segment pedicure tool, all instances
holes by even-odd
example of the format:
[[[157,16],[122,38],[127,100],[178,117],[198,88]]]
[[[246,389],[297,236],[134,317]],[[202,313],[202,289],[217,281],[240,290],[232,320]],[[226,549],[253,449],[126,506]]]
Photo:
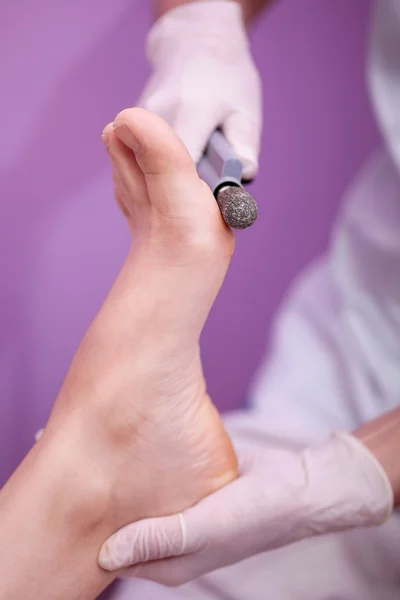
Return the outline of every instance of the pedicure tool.
[[[222,132],[217,130],[211,136],[202,158],[197,166],[198,174],[210,187],[215,197],[224,220],[231,227],[237,229],[244,229],[250,226],[256,221],[258,214],[258,207],[254,198],[243,188],[242,179],[243,165],[234,153]]]

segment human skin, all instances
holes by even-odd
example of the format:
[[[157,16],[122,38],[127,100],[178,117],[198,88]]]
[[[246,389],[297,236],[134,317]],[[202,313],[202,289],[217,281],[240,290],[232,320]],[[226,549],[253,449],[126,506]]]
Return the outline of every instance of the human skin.
[[[42,437],[0,492],[0,599],[83,600],[96,597],[115,577],[97,567],[97,556],[102,543],[112,532],[131,521],[150,516],[164,515],[185,509],[237,476],[237,460],[221,420],[206,391],[199,351],[199,335],[223,280],[234,249],[234,236],[222,220],[213,195],[197,175],[195,167],[182,143],[163,120],[139,108],[121,112],[105,130],[103,138],[112,162],[117,199],[134,236],[128,257],[109,295],[79,347]]]
[[[354,433],[355,437],[359,438],[378,460],[384,469],[388,477],[393,490],[395,507],[400,504],[400,463],[399,459],[400,453],[400,409],[396,409],[358,428]]]
[[[272,3],[272,0],[235,0],[242,6],[243,16],[246,23],[250,22],[263,8]],[[155,4],[157,16],[160,16],[169,11],[179,6],[193,2],[206,2],[209,0],[156,0]],[[224,2],[228,0],[220,0]]]

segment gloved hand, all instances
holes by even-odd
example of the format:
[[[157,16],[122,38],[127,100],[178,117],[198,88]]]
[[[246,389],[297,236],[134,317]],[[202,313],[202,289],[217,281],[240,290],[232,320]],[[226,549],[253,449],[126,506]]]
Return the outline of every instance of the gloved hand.
[[[258,158],[262,123],[261,88],[258,73],[253,61],[239,3],[231,0],[204,0],[183,5],[168,12],[158,20],[150,31],[147,42],[147,55],[155,70],[138,104],[161,116],[170,123],[187,147],[195,163],[199,160],[210,134],[220,125],[231,146],[244,165],[244,179],[253,179],[258,169]]]
[[[300,452],[272,449],[253,452],[241,458],[241,477],[181,514],[155,519],[148,519],[126,526],[114,535],[102,546],[98,564],[108,571],[144,563],[125,571],[122,575],[141,577],[169,585],[179,585],[212,570],[232,564],[260,552],[277,548],[314,535],[337,531],[358,526],[377,525],[382,523],[390,516],[393,506],[393,492],[387,476],[379,462],[360,440],[348,434],[338,433],[326,441]],[[147,564],[143,561],[156,561]]]

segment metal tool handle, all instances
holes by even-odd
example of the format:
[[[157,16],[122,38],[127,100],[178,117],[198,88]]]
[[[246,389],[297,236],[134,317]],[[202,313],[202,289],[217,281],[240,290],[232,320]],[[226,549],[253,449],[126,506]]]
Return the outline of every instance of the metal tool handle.
[[[243,229],[252,225],[257,220],[258,210],[256,200],[241,186],[243,167],[241,162],[235,155],[232,149],[223,135],[220,131],[215,131],[212,135],[206,148],[204,154],[197,167],[199,175],[210,187],[215,197],[224,220],[231,227],[237,229]]]
[[[241,181],[242,179],[243,166],[240,160],[236,156],[223,134],[218,130],[213,133],[205,150],[204,154],[197,167],[199,175],[211,188],[216,197],[219,190],[226,185],[242,187]]]

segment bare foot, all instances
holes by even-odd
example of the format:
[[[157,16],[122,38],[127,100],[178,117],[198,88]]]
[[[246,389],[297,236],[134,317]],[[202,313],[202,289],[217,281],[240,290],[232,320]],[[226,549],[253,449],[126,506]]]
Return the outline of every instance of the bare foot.
[[[199,351],[199,338],[208,314],[225,276],[234,247],[234,237],[222,220],[213,196],[208,188],[198,177],[194,164],[182,143],[163,120],[143,110],[137,108],[122,111],[104,131],[104,140],[112,162],[117,199],[133,233],[132,248],[117,280],[77,353],[54,410],[52,419],[63,418],[66,408],[70,414],[84,404],[94,408],[102,418],[92,426],[104,428],[116,453],[111,467],[115,472],[114,490],[117,526],[145,516],[168,514],[185,509],[238,475],[236,457],[219,415],[206,392]]]

